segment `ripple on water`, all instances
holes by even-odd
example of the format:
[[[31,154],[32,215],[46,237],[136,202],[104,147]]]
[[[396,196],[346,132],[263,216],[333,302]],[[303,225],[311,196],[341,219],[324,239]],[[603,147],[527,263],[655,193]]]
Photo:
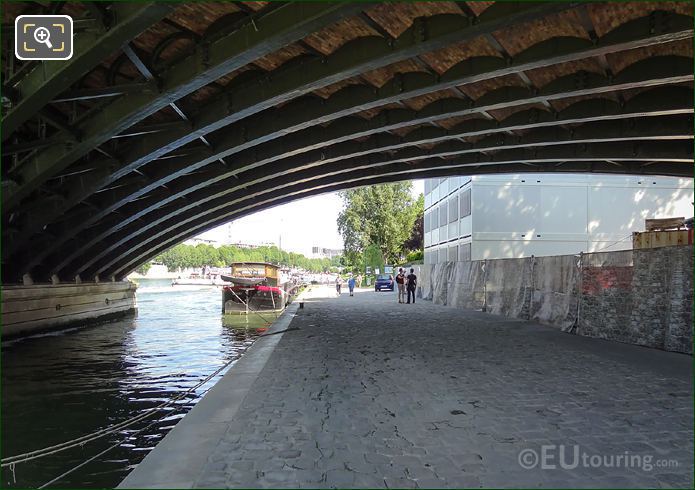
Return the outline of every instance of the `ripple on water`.
[[[81,329],[44,334],[2,344],[2,453],[4,457],[38,449],[84,435],[146,412],[186,391],[227,362],[238,358],[259,335],[254,328],[267,326],[261,319],[242,317],[224,325],[220,315],[221,292],[216,288],[171,287],[169,281],[143,281],[138,290],[138,318]],[[84,446],[16,466],[14,476],[3,468],[2,483],[10,487],[37,487],[130,434],[131,438],[124,444],[57,483],[56,487],[114,487],[127,475],[220,377],[222,374],[186,396],[175,405],[181,410],[159,410],[161,419],[145,432],[135,435],[135,431],[148,424],[150,420]]]

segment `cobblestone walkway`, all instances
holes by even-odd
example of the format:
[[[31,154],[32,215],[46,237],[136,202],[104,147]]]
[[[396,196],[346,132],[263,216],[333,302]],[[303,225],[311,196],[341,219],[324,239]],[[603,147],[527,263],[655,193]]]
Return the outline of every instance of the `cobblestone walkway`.
[[[300,329],[286,332],[197,481],[198,487],[386,487],[390,488],[465,487],[692,487],[693,459],[692,357],[570,335],[530,323],[434,305],[424,301],[411,305],[397,305],[395,294],[360,291],[354,296],[309,300],[290,325]],[[564,463],[576,468],[560,469],[560,445],[564,447]],[[543,450],[546,464],[558,468],[541,468]]]

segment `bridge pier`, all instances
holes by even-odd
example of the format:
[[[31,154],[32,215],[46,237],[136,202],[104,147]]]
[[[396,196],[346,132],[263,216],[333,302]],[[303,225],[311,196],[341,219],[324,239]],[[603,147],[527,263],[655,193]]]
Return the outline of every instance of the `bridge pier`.
[[[23,285],[2,286],[2,340],[6,340],[48,331],[74,327],[110,320],[136,314],[137,306],[135,293],[137,286],[129,281],[95,283],[31,284],[31,278],[27,277]]]

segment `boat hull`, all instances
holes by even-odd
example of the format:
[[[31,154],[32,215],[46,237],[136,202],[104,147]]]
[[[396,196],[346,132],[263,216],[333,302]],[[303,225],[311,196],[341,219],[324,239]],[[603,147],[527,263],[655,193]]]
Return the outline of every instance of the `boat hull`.
[[[223,290],[223,314],[247,314],[257,312],[279,312],[283,311],[286,305],[287,296],[284,291],[277,287],[261,286],[246,287],[232,286],[225,286]]]
[[[172,286],[203,286],[218,287],[232,284],[223,280],[203,279],[173,279],[172,282]]]
[[[245,287],[258,285],[262,283],[267,279],[263,278],[250,278],[236,277],[225,275],[221,275],[221,278],[229,284],[237,286],[243,286]]]

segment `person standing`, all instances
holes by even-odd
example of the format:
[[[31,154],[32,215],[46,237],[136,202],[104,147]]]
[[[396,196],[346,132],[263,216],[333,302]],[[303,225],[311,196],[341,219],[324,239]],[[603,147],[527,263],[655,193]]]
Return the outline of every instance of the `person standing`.
[[[414,269],[412,267],[406,279],[407,283],[407,304],[410,304],[411,293],[412,295],[412,299],[413,305],[415,302],[415,294],[417,283],[417,277],[414,273]]]
[[[339,274],[336,278],[336,283],[335,281],[337,294],[339,296],[341,295],[341,291],[342,279]]]
[[[405,276],[403,268],[399,268],[398,276],[396,276],[396,280],[398,291],[398,303],[404,303],[405,297]]]
[[[356,282],[354,277],[352,275],[348,280],[349,296],[353,296],[355,285]]]

